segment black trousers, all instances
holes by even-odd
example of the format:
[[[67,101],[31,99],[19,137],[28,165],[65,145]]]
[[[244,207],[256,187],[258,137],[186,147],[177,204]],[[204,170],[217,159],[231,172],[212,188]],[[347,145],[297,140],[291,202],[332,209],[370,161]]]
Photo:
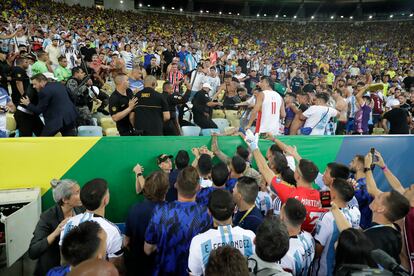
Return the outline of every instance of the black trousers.
[[[180,132],[175,122],[176,119],[171,119],[164,123],[163,130],[163,132],[165,136],[179,136],[180,134]]]
[[[204,115],[197,114],[194,114],[194,120],[195,124],[199,126],[199,127],[203,129],[207,129],[218,128],[216,124],[208,117]]]
[[[19,131],[19,137],[32,137],[33,134],[37,135],[35,136],[40,136],[43,129],[43,123],[37,115],[33,115],[25,113],[19,110],[16,110],[14,117],[16,121],[17,128]]]

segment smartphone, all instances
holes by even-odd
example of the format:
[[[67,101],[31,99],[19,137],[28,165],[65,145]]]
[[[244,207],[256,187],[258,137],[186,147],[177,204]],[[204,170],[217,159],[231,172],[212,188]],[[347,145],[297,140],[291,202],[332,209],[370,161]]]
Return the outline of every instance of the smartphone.
[[[321,191],[320,194],[321,203],[323,208],[327,208],[331,207],[331,195],[330,191]]]
[[[371,165],[371,170],[375,168],[375,164],[373,164],[374,162],[378,162],[379,159],[378,156],[375,155],[375,148],[371,148],[370,153],[371,151],[372,157],[372,162],[373,162]]]

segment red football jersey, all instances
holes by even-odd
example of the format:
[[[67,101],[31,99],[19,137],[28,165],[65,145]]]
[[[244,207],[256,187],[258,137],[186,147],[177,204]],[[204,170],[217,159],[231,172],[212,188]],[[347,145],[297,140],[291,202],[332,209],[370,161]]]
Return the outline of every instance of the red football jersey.
[[[282,203],[286,202],[288,198],[294,198],[300,201],[306,208],[307,214],[305,221],[302,225],[302,229],[307,232],[312,233],[315,227],[317,221],[320,215],[328,211],[322,208],[320,197],[320,193],[315,189],[303,187],[297,187],[285,184],[280,178],[276,177],[272,181],[271,190],[278,195]]]

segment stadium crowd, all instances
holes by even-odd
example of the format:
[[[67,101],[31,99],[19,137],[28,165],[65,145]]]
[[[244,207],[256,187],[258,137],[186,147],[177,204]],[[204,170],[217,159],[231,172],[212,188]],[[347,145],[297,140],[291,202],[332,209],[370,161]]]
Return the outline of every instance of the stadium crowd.
[[[105,209],[110,202],[110,190],[106,179],[92,179],[80,187],[76,180],[52,180],[52,193],[56,204],[41,215],[29,248],[29,256],[37,261],[35,275],[76,275],[80,269],[89,270],[92,275],[106,275],[95,267],[107,268],[108,275],[237,275],[409,275],[414,272],[414,185],[405,188],[388,167],[380,152],[372,150],[365,155],[356,155],[349,165],[334,162],[328,163],[323,175],[312,160],[302,159],[295,146],[287,145],[272,137],[267,138],[274,142],[262,156],[257,135],[248,130],[244,137],[246,144],[238,146],[233,156],[228,156],[219,149],[220,136],[212,135],[211,150],[205,146],[188,151],[180,150],[175,157],[163,153],[156,158],[159,170],[148,172],[138,163],[132,170],[136,176],[135,189],[144,198],[130,207],[123,232],[105,217]],[[380,191],[373,176],[373,170],[382,171],[389,185],[390,191]],[[251,166],[253,159],[257,165],[257,170]],[[190,165],[190,154],[194,155],[194,160]]]
[[[0,3],[2,10],[0,60],[0,136],[6,136],[6,112],[13,112],[19,136],[31,136],[76,135],[78,126],[93,125],[102,118],[111,116],[120,135],[182,135],[181,126],[197,125],[202,129],[217,129],[214,118],[227,118],[234,130],[254,128],[257,133],[278,135],[391,134],[409,134],[413,126],[411,115],[414,107],[413,22],[350,22],[344,23],[252,22],[150,13],[138,13],[71,6],[51,1],[28,0],[22,1],[7,0]]]

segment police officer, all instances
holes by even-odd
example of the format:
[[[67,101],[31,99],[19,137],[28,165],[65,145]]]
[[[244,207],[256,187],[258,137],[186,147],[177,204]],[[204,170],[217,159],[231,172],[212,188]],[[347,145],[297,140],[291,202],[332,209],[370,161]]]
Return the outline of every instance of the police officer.
[[[133,118],[134,109],[138,102],[129,86],[128,76],[124,74],[118,74],[114,79],[116,87],[115,91],[111,95],[109,99],[109,110],[113,120],[115,121],[118,131],[121,136],[132,136],[136,134],[134,127],[134,116]]]
[[[161,93],[158,93],[155,89],[157,85],[157,79],[153,76],[147,76],[144,81],[144,89],[138,92],[136,96],[138,99],[138,103],[135,109],[135,128],[138,132],[142,132],[142,135],[151,136],[163,136],[163,130],[164,122],[170,120],[170,114],[167,102]]]
[[[185,104],[188,100],[191,94],[191,90],[187,88],[187,92],[183,95],[178,92],[174,92],[172,84],[167,81],[163,85],[163,92],[162,94],[167,102],[170,115],[170,119],[164,123],[164,135],[169,136],[176,136],[180,135],[180,129],[178,120],[177,115],[177,106],[180,105]]]
[[[7,92],[8,94],[8,82],[10,79],[10,75],[11,69],[9,65],[6,60],[8,52],[0,48],[0,86],[4,88]]]
[[[63,84],[56,82],[49,82],[45,74],[54,74],[48,73],[36,74],[31,78],[33,86],[39,93],[39,103],[35,105],[31,103],[29,97],[22,97],[19,103],[23,105],[30,111],[38,115],[43,114],[45,125],[40,136],[53,136],[60,132],[64,136],[76,136],[76,120],[78,116],[76,109],[71,100],[67,89]]]
[[[211,118],[212,108],[219,106],[223,106],[222,102],[214,102],[210,100],[209,93],[211,87],[209,83],[204,83],[201,90],[196,93],[192,101],[193,107],[192,109],[194,117],[194,121],[199,127],[203,129],[214,128],[218,128],[217,126]]]
[[[12,98],[13,104],[17,107],[14,116],[19,134],[20,137],[30,137],[34,134],[39,137],[43,128],[43,124],[39,117],[25,107],[20,104],[21,98],[26,96],[29,97],[31,103],[36,105],[38,101],[37,93],[35,93],[34,88],[30,84],[30,80],[26,72],[29,65],[27,58],[23,57],[19,57],[16,61],[16,66],[12,68],[11,77]]]

